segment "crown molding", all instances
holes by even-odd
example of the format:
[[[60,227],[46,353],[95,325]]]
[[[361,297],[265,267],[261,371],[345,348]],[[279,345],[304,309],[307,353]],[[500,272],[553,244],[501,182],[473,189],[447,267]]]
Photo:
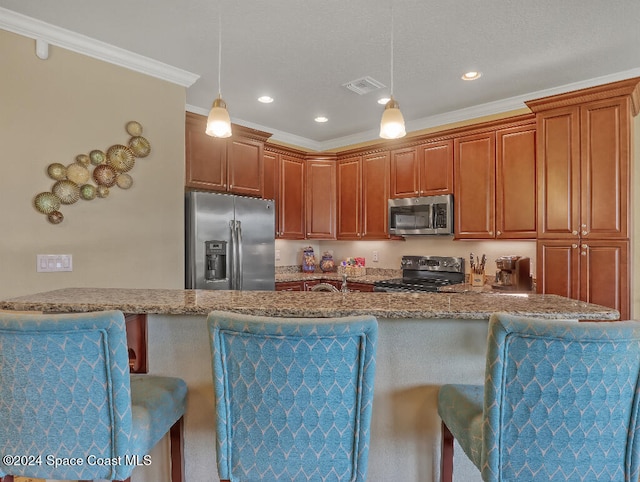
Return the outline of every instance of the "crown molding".
[[[172,66],[109,44],[91,38],[12,11],[8,9],[0,7],[0,28],[33,39],[43,41],[56,46],[103,61],[189,88],[199,79],[199,75]]]

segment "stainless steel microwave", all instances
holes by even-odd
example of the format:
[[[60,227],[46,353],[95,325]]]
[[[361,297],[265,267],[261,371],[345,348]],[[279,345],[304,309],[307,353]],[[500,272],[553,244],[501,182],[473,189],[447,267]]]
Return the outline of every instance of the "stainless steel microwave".
[[[388,211],[389,233],[395,235],[450,235],[454,233],[453,220],[453,195],[446,195],[393,199],[388,199]]]

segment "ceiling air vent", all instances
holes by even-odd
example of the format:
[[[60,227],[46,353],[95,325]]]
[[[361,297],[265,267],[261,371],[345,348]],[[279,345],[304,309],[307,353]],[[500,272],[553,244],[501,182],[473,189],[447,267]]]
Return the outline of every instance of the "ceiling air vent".
[[[351,81],[342,85],[352,91],[360,95],[363,95],[368,93],[385,87],[385,85],[368,76],[362,78]]]

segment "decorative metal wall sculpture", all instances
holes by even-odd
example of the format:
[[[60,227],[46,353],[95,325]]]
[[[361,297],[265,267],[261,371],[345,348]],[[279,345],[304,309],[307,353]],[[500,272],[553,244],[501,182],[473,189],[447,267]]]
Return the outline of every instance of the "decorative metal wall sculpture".
[[[151,147],[149,141],[142,136],[142,125],[135,121],[131,121],[126,124],[126,131],[131,136],[127,145],[116,144],[108,148],[106,153],[100,150],[93,150],[88,154],[81,154],[76,157],[74,162],[66,166],[60,163],[53,163],[48,166],[47,171],[48,176],[55,181],[50,192],[41,192],[35,196],[34,203],[36,210],[46,215],[49,222],[53,224],[58,224],[62,222],[64,217],[60,210],[61,205],[68,205],[76,202],[80,199],[90,201],[97,197],[104,198],[109,195],[111,187],[116,186],[122,189],[129,189],[133,184],[133,179],[128,172],[134,167],[136,158],[145,158],[151,153]]]

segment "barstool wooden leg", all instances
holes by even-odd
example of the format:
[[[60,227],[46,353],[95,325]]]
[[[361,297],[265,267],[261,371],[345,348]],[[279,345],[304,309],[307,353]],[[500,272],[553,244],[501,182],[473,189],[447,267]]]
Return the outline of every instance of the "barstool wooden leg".
[[[453,464],[454,442],[454,437],[444,422],[441,423],[441,457],[440,478],[441,482],[453,482]]]
[[[171,473],[171,482],[182,482],[185,480],[184,475],[184,454],[183,431],[183,416],[170,428]]]

